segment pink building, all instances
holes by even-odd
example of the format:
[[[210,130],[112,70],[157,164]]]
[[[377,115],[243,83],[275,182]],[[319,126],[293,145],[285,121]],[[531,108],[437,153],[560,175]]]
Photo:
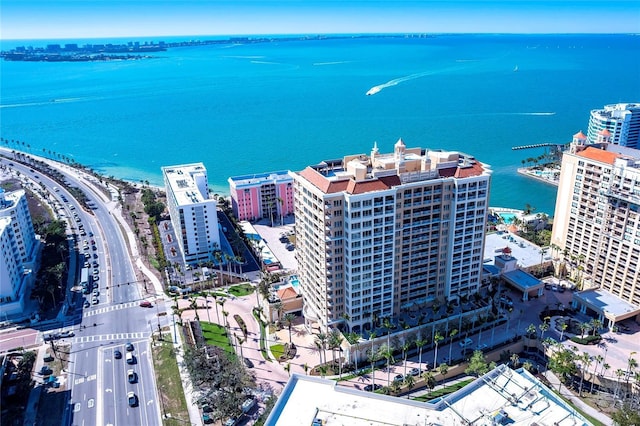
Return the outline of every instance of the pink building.
[[[274,222],[281,221],[286,216],[293,213],[293,180],[288,171],[277,171],[258,174],[238,176],[229,178],[230,191],[233,211],[238,219],[252,221],[266,218]]]

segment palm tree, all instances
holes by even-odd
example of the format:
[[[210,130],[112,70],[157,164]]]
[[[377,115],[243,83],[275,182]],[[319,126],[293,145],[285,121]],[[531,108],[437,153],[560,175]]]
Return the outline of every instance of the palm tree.
[[[280,301],[273,303],[273,307],[277,313],[277,321],[280,322],[284,307],[283,303]]]
[[[411,343],[407,340],[406,339],[402,345],[402,349],[404,364],[404,375],[406,378],[407,374],[407,359],[408,351],[411,345]]]
[[[383,326],[387,331],[387,346],[390,347],[390,331],[393,327],[393,326],[389,318],[387,317],[386,316],[383,320]]]
[[[335,350],[340,349],[343,341],[342,335],[340,331],[336,329],[332,329],[328,336],[328,345],[331,350],[333,363],[335,366]]]
[[[444,384],[444,382],[447,372],[448,374],[449,367],[446,363],[442,363],[438,368],[439,371],[442,376],[442,384]]]
[[[350,332],[345,336],[347,340],[352,346],[354,350],[354,359],[355,369],[357,372],[358,368],[358,353],[360,342],[359,344],[361,336],[357,333],[353,332]]]
[[[379,350],[374,350],[373,346],[372,346],[367,353],[367,359],[371,364],[371,371],[372,383],[373,385],[372,387],[375,391],[375,363],[381,359],[381,354]]]
[[[283,320],[288,329],[289,335],[289,343],[292,344],[292,339],[291,330],[294,320],[295,322],[296,317],[294,314],[288,313],[284,315]]]
[[[579,388],[579,396],[582,397],[582,391],[584,378],[587,371],[592,361],[591,358],[590,354],[587,352],[583,352],[583,353],[579,358],[578,356],[578,360],[582,361],[582,365],[580,370],[581,372],[581,378]]]
[[[597,355],[595,358],[596,363],[595,364],[594,370],[591,376],[591,385],[590,392],[593,393],[594,383],[595,385],[595,379],[599,365],[600,364],[602,363],[604,359],[602,355]]]
[[[581,332],[581,339],[584,339],[584,336],[585,332],[591,328],[589,324],[587,323],[582,322],[578,326]]]
[[[321,332],[316,335],[316,346],[318,346],[322,349],[322,353],[323,357],[321,355],[321,362],[322,364],[322,359],[324,356],[324,363],[326,363],[327,362],[326,357],[326,343],[328,338],[326,334]]]
[[[394,362],[393,353],[393,351],[391,347],[385,344],[381,347],[379,351],[382,357],[386,359],[387,363],[386,364],[388,380],[387,381],[387,388],[390,384],[390,366],[391,362]]]
[[[458,333],[458,329],[453,328],[449,333],[450,344],[449,357],[448,359],[451,360],[452,355],[453,337],[455,337]]]
[[[568,327],[568,324],[564,323],[561,326],[560,343],[563,339],[563,336],[565,331]]]
[[[435,345],[434,360],[434,368],[438,368],[437,358],[438,348],[439,342],[443,340],[445,338],[440,334],[439,330],[436,330],[436,332],[434,336],[433,341]]]
[[[422,375],[422,376],[425,381],[426,386],[428,387],[430,391],[434,388],[436,383],[434,375],[431,371],[425,371]]]
[[[600,328],[602,327],[602,321],[596,318],[593,318],[589,323],[590,326],[592,330],[592,335],[595,336]]]
[[[519,355],[516,353],[515,353],[511,355],[510,360],[513,368],[516,369],[518,368],[519,364]]]
[[[415,344],[419,351],[419,369],[421,373],[422,371],[422,360],[423,346],[424,346],[429,342],[425,339],[423,339],[419,336],[415,339]]]

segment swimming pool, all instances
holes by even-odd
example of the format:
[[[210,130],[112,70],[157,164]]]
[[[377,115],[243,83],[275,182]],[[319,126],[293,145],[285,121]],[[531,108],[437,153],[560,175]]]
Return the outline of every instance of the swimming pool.
[[[292,275],[291,277],[290,275],[289,281],[293,287],[298,287],[299,285],[299,281],[297,275]]]
[[[517,216],[516,214],[512,213],[499,213],[500,216],[506,224],[509,224],[513,222],[514,218],[518,217]]]

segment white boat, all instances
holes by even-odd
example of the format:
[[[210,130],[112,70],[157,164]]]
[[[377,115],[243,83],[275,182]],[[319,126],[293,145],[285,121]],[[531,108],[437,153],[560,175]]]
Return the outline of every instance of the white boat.
[[[518,66],[516,65],[513,71],[516,72],[518,71]]]
[[[381,87],[377,86],[374,86],[368,91],[366,93],[367,96],[373,95],[377,93],[381,90]]]

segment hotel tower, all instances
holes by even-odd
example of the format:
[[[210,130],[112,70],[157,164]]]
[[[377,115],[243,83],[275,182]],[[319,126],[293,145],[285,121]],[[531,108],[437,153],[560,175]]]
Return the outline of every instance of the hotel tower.
[[[487,218],[491,171],[488,166],[463,153],[406,147],[400,139],[391,154],[380,154],[376,145],[369,154],[349,155],[340,160],[325,161],[292,174],[294,181],[295,230],[299,280],[304,300],[304,316],[324,330],[342,322],[358,333],[375,317],[380,318],[397,314],[414,306],[427,306],[437,300],[443,301],[475,293],[481,284],[485,226]]]
[[[640,304],[640,151],[610,143],[611,133],[605,129],[599,132],[597,143],[589,144],[585,135],[581,132],[575,135],[569,151],[563,154],[551,242],[556,245],[565,253],[565,261],[573,264],[574,275],[586,291],[574,294],[574,306],[588,313],[595,313],[610,327],[616,322],[638,314]]]

